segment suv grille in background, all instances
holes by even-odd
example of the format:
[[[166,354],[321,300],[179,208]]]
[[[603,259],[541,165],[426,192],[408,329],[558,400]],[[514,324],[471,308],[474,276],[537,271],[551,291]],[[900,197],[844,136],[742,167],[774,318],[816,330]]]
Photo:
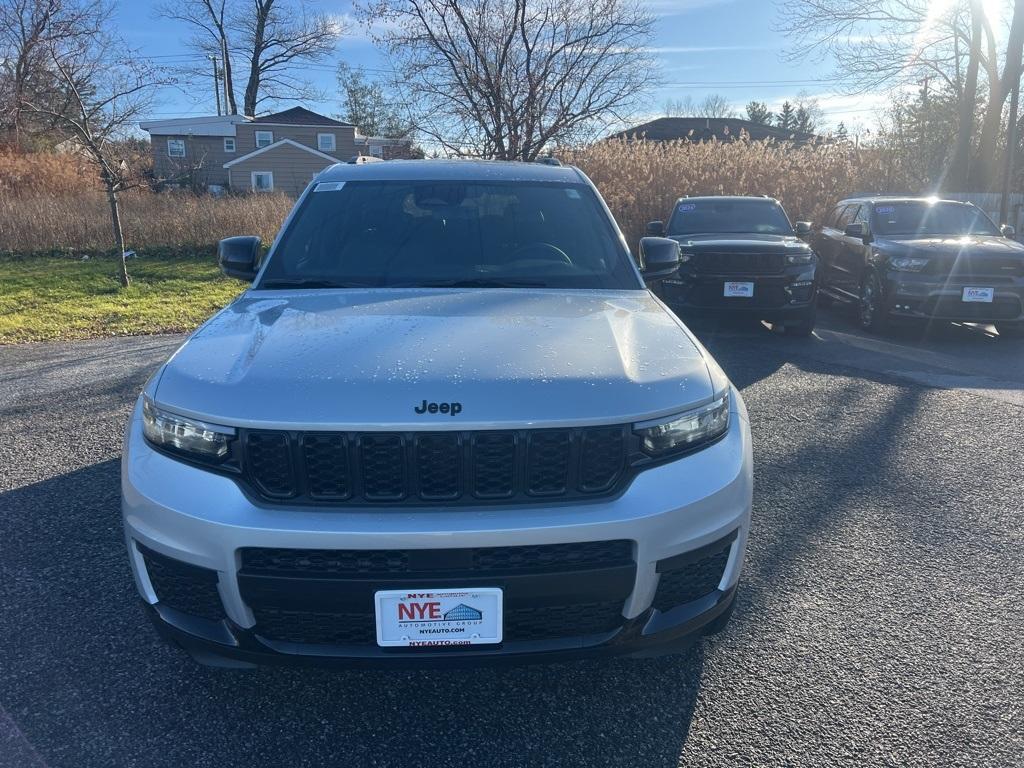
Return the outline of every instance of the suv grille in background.
[[[625,470],[628,426],[618,425],[586,428],[479,432],[334,433],[266,431],[244,431],[241,439],[243,475],[262,496],[271,499],[303,498],[320,503],[414,503],[418,504],[510,502],[526,498],[595,496],[612,493]]]
[[[136,544],[144,559],[146,571],[158,599],[159,603],[191,615],[213,620],[224,619],[224,612],[217,588],[218,576],[216,571],[191,565],[156,552],[140,544]]]
[[[773,253],[722,253],[707,252],[695,254],[692,261],[695,271],[713,274],[771,274],[781,272],[785,265],[785,255]]]

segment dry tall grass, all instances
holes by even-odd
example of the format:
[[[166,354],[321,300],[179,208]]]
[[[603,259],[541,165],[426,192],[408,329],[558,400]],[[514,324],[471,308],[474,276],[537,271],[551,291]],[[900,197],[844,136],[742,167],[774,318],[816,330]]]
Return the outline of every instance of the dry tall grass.
[[[154,193],[138,190],[123,194],[121,214],[126,246],[133,249],[160,246],[208,247],[224,237],[242,234],[256,234],[269,244],[294,201],[287,196],[267,194],[218,198],[196,196],[186,193]],[[0,249],[22,253],[68,249],[75,251],[103,251],[111,249],[114,244],[107,200],[101,192],[90,190],[73,197],[48,195],[0,196]]]
[[[607,141],[565,152],[561,158],[582,168],[596,184],[634,247],[648,220],[666,218],[678,196],[708,194],[766,194],[781,199],[792,219],[819,221],[836,199],[862,191],[912,191],[899,159],[876,149],[855,149],[849,145],[791,146],[749,141],[695,144],[684,141],[664,143]],[[48,155],[22,156],[0,155],[0,251],[107,250],[113,245],[107,203],[88,168],[80,168],[72,157]],[[255,233],[270,242],[293,203],[284,195],[255,195],[219,198],[139,190],[123,195],[124,232],[129,249],[156,246],[209,246],[224,236]]]
[[[649,220],[666,219],[678,197],[715,194],[768,195],[780,199],[792,219],[819,222],[830,207],[841,197],[867,191],[904,190],[910,185],[897,158],[876,149],[857,149],[847,144],[796,147],[765,142],[738,141],[718,143],[607,141],[563,153],[562,160],[578,166],[591,178],[602,193],[631,246],[635,246]]]

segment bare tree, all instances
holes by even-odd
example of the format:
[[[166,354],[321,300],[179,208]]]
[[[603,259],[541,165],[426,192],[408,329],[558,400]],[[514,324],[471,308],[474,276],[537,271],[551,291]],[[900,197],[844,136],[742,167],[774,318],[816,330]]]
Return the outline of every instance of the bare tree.
[[[188,46],[203,58],[181,69],[191,79],[207,78],[210,73],[204,56],[215,55],[222,58],[228,114],[238,114],[238,106],[235,85],[236,74],[245,80],[241,111],[246,115],[255,115],[260,103],[283,99],[318,99],[321,95],[303,75],[303,67],[325,60],[333,50],[344,28],[329,15],[313,11],[303,0],[168,0],[157,8],[158,15],[188,24],[195,31]]]
[[[267,100],[319,98],[320,94],[300,74],[302,65],[324,60],[333,50],[342,31],[337,21],[324,14],[310,11],[307,6],[278,0],[250,0],[247,11],[234,19],[238,31],[239,55],[247,59],[248,74],[243,103],[244,115],[255,115],[259,104]]]
[[[202,56],[201,65],[183,67],[183,71],[193,78],[209,76],[205,56],[216,56],[222,60],[222,73],[224,80],[225,107],[227,114],[238,114],[234,85],[231,46],[233,35],[228,0],[173,0],[157,5],[157,13],[162,17],[183,22],[193,28],[194,34],[188,42],[189,47]]]
[[[79,2],[72,0],[0,0],[0,80],[2,84],[0,107],[5,132],[14,146],[21,147],[24,129],[22,103],[26,94],[31,93],[36,101],[47,99],[52,111],[67,103],[65,90],[48,65],[48,48],[75,39],[83,39],[99,32],[99,24],[106,14],[106,6],[102,0]]]
[[[150,109],[156,88],[170,83],[169,79],[115,37],[102,33],[53,43],[47,45],[48,64],[70,94],[72,109],[56,111],[44,100],[36,100],[31,92],[23,95],[22,106],[31,113],[48,116],[78,141],[84,155],[95,167],[106,192],[110,211],[113,240],[120,254],[120,282],[125,288],[130,284],[125,255],[125,244],[120,215],[120,193],[143,182],[119,155],[121,146],[119,142]]]
[[[1014,83],[1018,83],[1024,73],[1022,62],[1024,55],[1024,3],[1017,0],[1013,4],[1013,12],[1006,41],[1003,70],[999,72],[999,58],[996,47],[997,37],[987,16],[983,16],[982,21],[987,51],[983,61],[987,74],[989,93],[978,143],[978,156],[975,174],[975,180],[990,187],[994,185],[997,175],[998,136],[1003,124],[1003,109]]]
[[[395,88],[404,96],[421,132],[439,142],[450,153],[532,161],[547,147],[588,137],[633,115],[641,107],[643,94],[657,82],[657,68],[646,47],[653,34],[653,19],[636,0],[368,0],[359,8],[363,19],[378,21],[374,37],[386,50],[395,72]]]
[[[978,87],[978,80],[981,57],[983,7],[980,0],[970,0],[971,16],[971,30],[968,62],[962,90],[959,95],[958,123],[956,138],[950,158],[945,181],[947,186],[959,190],[967,189],[970,169],[971,141],[974,132]]]

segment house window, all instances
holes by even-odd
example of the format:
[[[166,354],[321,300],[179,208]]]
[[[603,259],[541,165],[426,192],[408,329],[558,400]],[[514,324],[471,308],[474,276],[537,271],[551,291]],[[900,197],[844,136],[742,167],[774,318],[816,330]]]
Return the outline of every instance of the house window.
[[[369,149],[371,156],[383,158],[383,145],[378,144],[374,144],[370,145]]]
[[[167,139],[167,152],[169,157],[176,158],[184,158],[186,154],[184,140],[180,139]]]
[[[260,148],[268,146],[273,143],[273,135],[272,131],[257,130],[255,133],[255,140],[256,148]]]
[[[235,137],[225,137],[223,140],[223,147],[225,153],[234,153],[236,149]]]
[[[273,190],[273,173],[256,171],[251,173],[251,187],[253,191],[262,192]]]
[[[323,152],[334,152],[336,148],[335,134],[331,133],[320,133],[317,135],[318,145],[318,149]]]

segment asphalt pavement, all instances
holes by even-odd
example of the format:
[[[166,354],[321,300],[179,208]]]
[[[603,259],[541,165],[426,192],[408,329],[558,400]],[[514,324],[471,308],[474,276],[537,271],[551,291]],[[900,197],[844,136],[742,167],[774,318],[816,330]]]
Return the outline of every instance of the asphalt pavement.
[[[753,527],[737,613],[727,632],[684,655],[658,659],[439,672],[335,672],[283,669],[236,672],[204,669],[158,640],[139,609],[126,562],[119,518],[118,456],[123,423],[146,378],[180,341],[180,337],[146,337],[0,347],[0,766],[569,766],[1024,765],[1024,594],[1022,454],[1024,427],[1024,343],[970,325],[866,338],[844,316],[826,315],[815,338],[794,340],[760,327],[697,330],[745,396],[755,438],[756,483]]]

